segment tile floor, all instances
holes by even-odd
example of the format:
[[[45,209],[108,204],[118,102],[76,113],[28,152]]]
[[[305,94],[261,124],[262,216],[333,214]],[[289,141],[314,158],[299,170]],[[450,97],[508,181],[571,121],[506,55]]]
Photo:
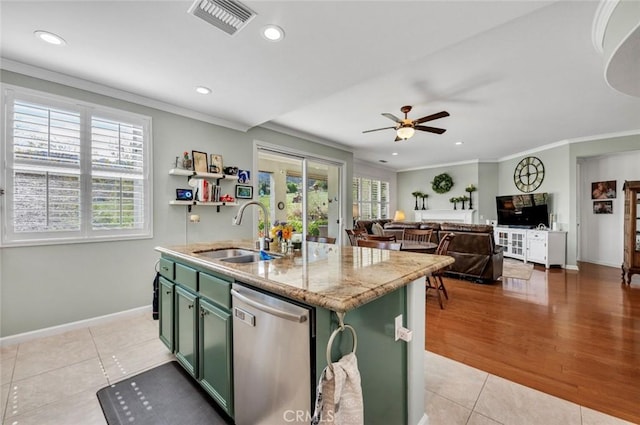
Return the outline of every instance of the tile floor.
[[[150,313],[142,313],[102,325],[89,327],[0,349],[0,385],[2,424],[11,425],[99,425],[106,424],[95,393],[103,387],[174,358],[157,338],[157,322],[152,320]],[[493,425],[498,424],[543,425],[616,425],[629,423],[500,378],[429,352],[425,352],[425,403],[430,425]]]

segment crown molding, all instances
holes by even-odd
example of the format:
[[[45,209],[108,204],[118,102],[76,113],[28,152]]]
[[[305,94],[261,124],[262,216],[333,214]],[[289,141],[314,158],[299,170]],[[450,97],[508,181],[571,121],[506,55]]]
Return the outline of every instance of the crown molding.
[[[83,90],[102,95],[175,114],[239,131],[246,132],[250,127],[242,124],[225,120],[206,114],[186,108],[181,107],[157,100],[93,82],[31,65],[26,64],[1,57],[0,60],[0,68],[5,70],[67,86],[77,89]]]

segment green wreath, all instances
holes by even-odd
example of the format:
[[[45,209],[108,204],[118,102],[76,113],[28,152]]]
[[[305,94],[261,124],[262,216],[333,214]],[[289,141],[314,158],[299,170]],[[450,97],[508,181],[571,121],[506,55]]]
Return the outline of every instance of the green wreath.
[[[434,177],[432,184],[432,189],[437,193],[442,194],[450,191],[454,184],[452,179],[447,173],[443,173]]]

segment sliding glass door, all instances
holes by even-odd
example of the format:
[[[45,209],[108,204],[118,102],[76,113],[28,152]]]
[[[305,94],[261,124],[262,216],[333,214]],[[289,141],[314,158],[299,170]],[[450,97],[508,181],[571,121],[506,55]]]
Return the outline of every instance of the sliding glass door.
[[[340,243],[342,230],[341,209],[342,164],[315,158],[268,149],[258,148],[258,183],[257,192],[260,200],[268,209],[270,216],[270,227],[285,222],[293,227],[294,232],[304,239],[308,235],[335,238],[336,243]],[[264,225],[262,220],[260,226]]]

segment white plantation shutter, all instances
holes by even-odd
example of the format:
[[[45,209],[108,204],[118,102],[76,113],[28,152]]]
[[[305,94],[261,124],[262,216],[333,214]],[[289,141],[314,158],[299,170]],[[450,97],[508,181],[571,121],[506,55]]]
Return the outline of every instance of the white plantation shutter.
[[[92,173],[92,226],[93,230],[118,229],[141,229],[144,225],[144,134],[143,127],[101,118],[93,117],[91,121]]]
[[[150,118],[92,105],[80,105],[77,101],[19,88],[3,89],[3,98],[7,111],[4,127],[7,136],[2,151],[5,157],[3,172],[7,183],[3,214],[2,245],[71,242],[86,240],[151,237],[150,139]]]
[[[365,178],[354,177],[353,182],[353,198],[359,209],[359,218],[364,219],[388,218],[389,214],[389,183]]]

